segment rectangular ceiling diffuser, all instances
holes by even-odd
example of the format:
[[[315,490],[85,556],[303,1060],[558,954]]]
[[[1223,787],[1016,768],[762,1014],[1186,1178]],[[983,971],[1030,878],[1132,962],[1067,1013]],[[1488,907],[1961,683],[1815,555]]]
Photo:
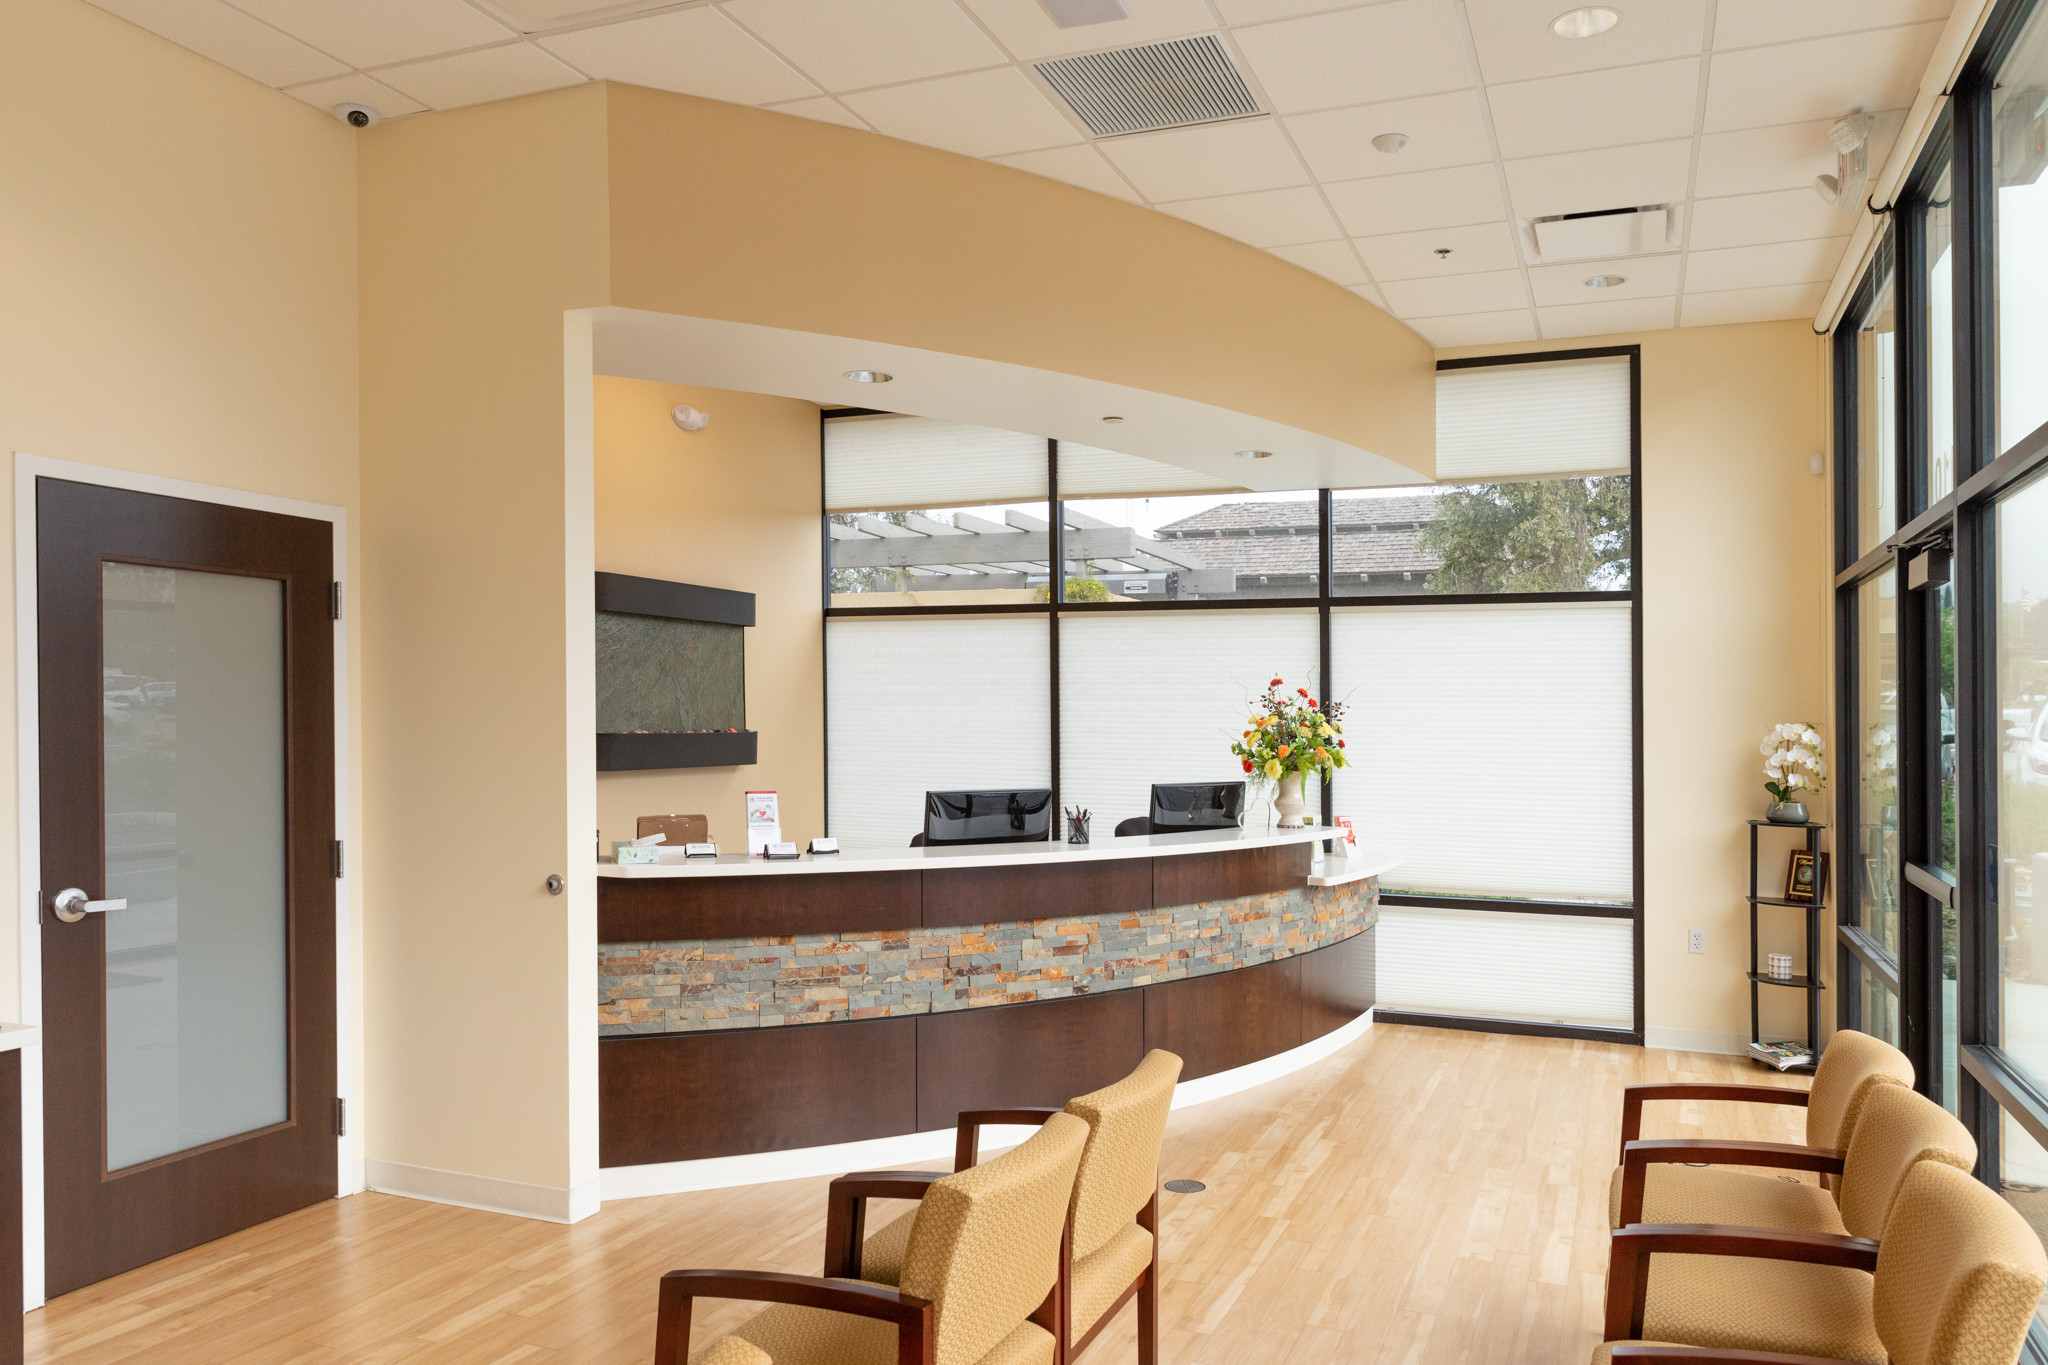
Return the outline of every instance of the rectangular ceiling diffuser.
[[[1035,68],[1096,136],[1110,136],[1253,117],[1264,113],[1213,34],[1039,62]]]

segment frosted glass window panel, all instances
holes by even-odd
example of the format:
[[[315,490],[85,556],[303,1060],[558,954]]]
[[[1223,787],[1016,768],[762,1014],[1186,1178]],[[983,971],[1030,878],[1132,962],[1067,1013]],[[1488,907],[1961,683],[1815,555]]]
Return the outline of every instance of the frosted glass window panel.
[[[1523,478],[1628,473],[1631,467],[1632,435],[1629,359],[1617,357],[1442,370],[1437,375],[1437,480],[1441,483],[1465,483]]]
[[[284,596],[279,580],[107,562],[103,567],[103,712],[106,893],[129,904],[105,915],[106,1131],[108,1169],[118,1169],[281,1122],[288,1118]]]
[[[1048,495],[1048,445],[1045,437],[911,416],[828,419],[824,423],[826,510],[834,513],[1044,502]]]
[[[926,791],[1050,787],[1050,662],[1048,622],[1041,617],[832,619],[826,623],[830,832],[846,847],[905,848],[922,829]]]
[[[1246,727],[1251,702],[1274,676],[1317,692],[1318,626],[1312,611],[1068,615],[1061,619],[1061,802],[1093,811],[1095,837],[1109,837],[1118,821],[1148,814],[1151,784],[1247,780],[1240,760],[1229,752]],[[1264,830],[1272,820],[1270,786],[1248,788],[1247,827]],[[1308,814],[1319,815],[1320,787],[1312,778],[1308,785]]]
[[[1059,486],[1061,498],[1121,498],[1181,494],[1235,492],[1241,485],[1218,475],[1140,457],[1064,441],[1058,447]]]
[[[1334,695],[1350,705],[1349,766],[1335,783],[1334,812],[1352,818],[1362,846],[1403,860],[1383,881],[1387,889],[1433,894],[1626,903],[1634,898],[1630,604],[1604,603],[1347,609],[1332,615]]]
[[[1897,339],[1895,276],[1887,269],[1869,313],[1857,330],[1857,490],[1858,508],[1857,525],[1858,555],[1865,554],[1897,529],[1896,343]]]
[[[1954,408],[1954,332],[1953,167],[1945,167],[1930,195],[1924,218],[1927,311],[1926,315],[1928,383],[1927,506],[1939,501],[1955,488],[1956,461]]]
[[[2008,451],[2048,422],[2048,388],[2039,378],[2048,371],[2048,173],[2048,66],[2048,9],[2037,7],[2000,73],[1993,93],[1998,344],[1999,352],[1998,451]]]
[[[1633,1028],[1633,926],[1625,919],[1382,906],[1376,932],[1376,1005],[1383,1010],[1624,1029]]]

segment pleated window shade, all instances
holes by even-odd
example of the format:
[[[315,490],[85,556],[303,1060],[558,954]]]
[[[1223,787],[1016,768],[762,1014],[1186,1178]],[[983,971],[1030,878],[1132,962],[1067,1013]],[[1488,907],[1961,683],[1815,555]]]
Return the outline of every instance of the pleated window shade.
[[[1383,1010],[1626,1029],[1633,1027],[1633,928],[1627,919],[1382,906],[1376,933],[1376,1005]]]
[[[1239,487],[1215,475],[1154,460],[1064,441],[1059,444],[1059,491],[1062,499],[1141,497],[1236,492]]]
[[[1631,467],[1630,362],[1624,357],[1442,370],[1437,375],[1437,481],[1443,485],[1577,475],[1627,474]]]
[[[1349,702],[1348,752],[1352,765],[1334,784],[1334,812],[1351,817],[1365,845],[1399,852],[1403,864],[1383,878],[1384,889],[1432,894],[1628,903],[1634,898],[1630,604],[1620,603],[1341,610],[1332,616],[1332,655],[1339,699]]]
[[[1276,676],[1312,689],[1319,651],[1316,614],[1299,610],[1270,612],[1103,614],[1065,616],[1061,622],[1061,802],[1093,811],[1095,838],[1110,836],[1119,820],[1148,814],[1151,784],[1245,780],[1241,762],[1228,751],[1246,727],[1249,703]],[[1271,791],[1252,788],[1247,828],[1266,829]],[[1312,815],[1320,810],[1319,785],[1310,780],[1307,807]]]
[[[992,789],[1050,786],[1050,631],[1045,618],[836,618],[826,622],[830,833],[848,847],[904,848],[923,827],[924,795],[927,790]]]
[[[1047,498],[1048,448],[1045,437],[918,417],[831,418],[824,423],[826,505],[829,512],[847,512],[989,506],[1012,503],[1042,502]]]

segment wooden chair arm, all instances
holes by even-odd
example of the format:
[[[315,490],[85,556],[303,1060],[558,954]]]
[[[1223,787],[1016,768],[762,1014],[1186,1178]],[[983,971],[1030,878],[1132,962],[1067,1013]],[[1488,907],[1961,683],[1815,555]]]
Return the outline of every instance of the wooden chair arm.
[[[865,1232],[866,1201],[873,1198],[922,1199],[933,1183],[946,1177],[947,1171],[877,1171],[852,1173],[834,1179],[828,1188],[828,1206],[823,1276],[834,1279],[858,1279]]]
[[[661,1279],[654,1365],[687,1365],[692,1303],[696,1297],[732,1298],[816,1308],[890,1322],[898,1329],[898,1365],[934,1365],[933,1304],[888,1286],[845,1282],[775,1272],[721,1269],[690,1269],[667,1272]]]
[[[1622,1226],[1641,1222],[1649,1164],[1690,1163],[1773,1167],[1839,1174],[1844,1168],[1844,1153],[1792,1144],[1753,1142],[1747,1140],[1683,1138],[1630,1141],[1622,1149],[1623,1184],[1619,1215]]]
[[[1626,1087],[1623,1098],[1622,1141],[1623,1145],[1640,1138],[1642,1106],[1646,1100],[1712,1100],[1784,1104],[1805,1107],[1809,1102],[1808,1092],[1784,1087],[1713,1083],[1667,1083]]]
[[[1633,1362],[1637,1365],[1845,1365],[1837,1359],[1784,1353],[1642,1344],[1620,1344],[1612,1348],[1611,1359],[1617,1362]]]
[[[954,1172],[971,1169],[978,1161],[978,1140],[980,1127],[987,1124],[1008,1124],[1042,1126],[1053,1115],[1064,1111],[1058,1108],[1044,1107],[1022,1107],[961,1112],[958,1116]]]
[[[1658,1253],[1735,1256],[1843,1267],[1874,1273],[1878,1251],[1877,1241],[1842,1235],[1709,1224],[1637,1224],[1614,1231],[1612,1238],[1604,1339],[1614,1342],[1639,1340],[1642,1334],[1649,1256]]]

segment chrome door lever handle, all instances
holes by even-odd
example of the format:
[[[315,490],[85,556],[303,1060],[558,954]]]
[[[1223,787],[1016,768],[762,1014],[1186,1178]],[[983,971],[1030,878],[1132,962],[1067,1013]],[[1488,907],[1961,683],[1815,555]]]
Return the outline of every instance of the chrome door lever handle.
[[[127,901],[123,899],[91,900],[83,890],[75,887],[59,891],[54,901],[55,912],[60,920],[68,923],[82,920],[88,914],[127,909]]]

